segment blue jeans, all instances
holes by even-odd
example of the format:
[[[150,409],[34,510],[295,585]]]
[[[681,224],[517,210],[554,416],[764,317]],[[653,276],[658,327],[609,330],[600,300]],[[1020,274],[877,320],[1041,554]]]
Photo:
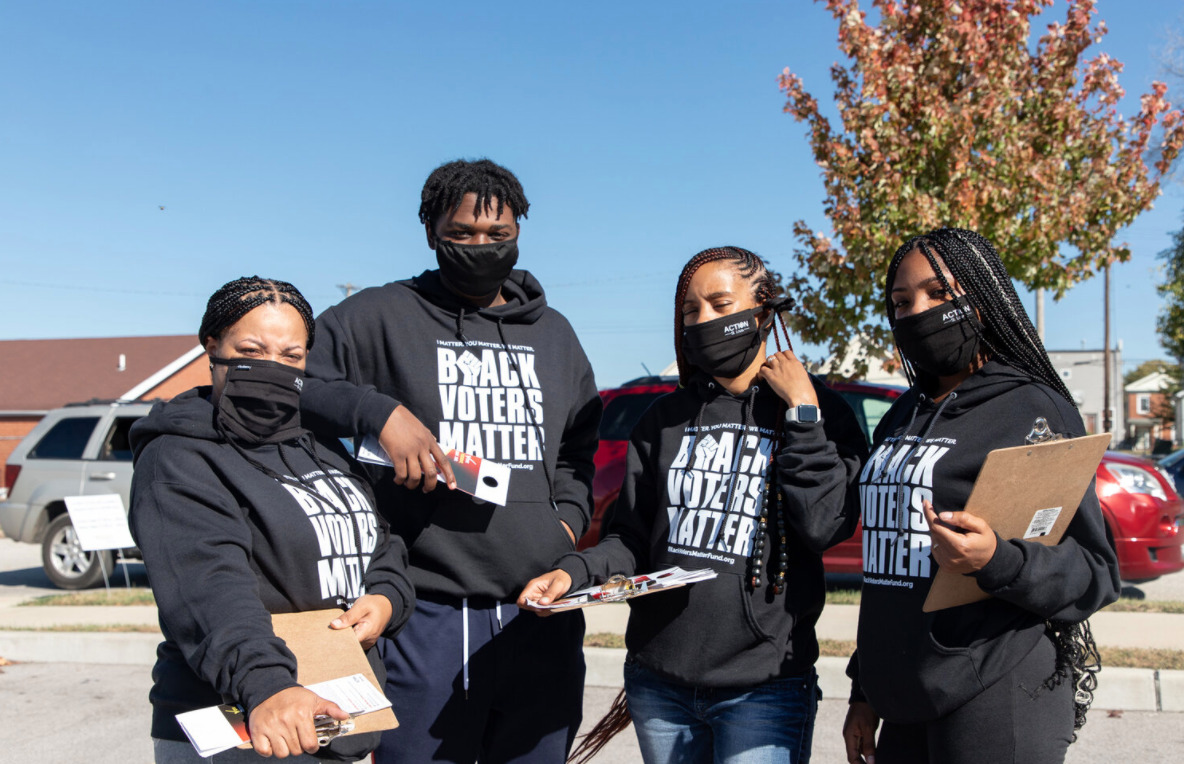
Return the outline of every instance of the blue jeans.
[[[710,764],[714,762],[733,764],[805,764],[809,761],[819,693],[816,673],[812,668],[808,675],[772,680],[756,686],[733,688],[697,688],[673,684],[629,659],[624,668],[625,687],[628,705],[646,764]]]

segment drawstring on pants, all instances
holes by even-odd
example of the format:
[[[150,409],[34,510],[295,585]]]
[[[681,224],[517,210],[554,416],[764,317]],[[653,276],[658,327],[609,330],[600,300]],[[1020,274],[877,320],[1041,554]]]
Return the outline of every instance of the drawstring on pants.
[[[462,668],[463,678],[463,685],[466,701],[469,696],[469,638],[468,603],[468,598],[462,598],[462,616],[463,650]]]

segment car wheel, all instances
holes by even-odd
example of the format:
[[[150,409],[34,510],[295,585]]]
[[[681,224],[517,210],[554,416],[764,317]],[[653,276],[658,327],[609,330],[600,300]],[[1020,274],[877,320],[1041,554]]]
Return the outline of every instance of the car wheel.
[[[113,571],[114,557],[112,551],[90,552],[82,550],[78,537],[66,512],[53,519],[48,527],[42,545],[42,567],[53,584],[59,588],[72,590],[90,588],[102,581],[104,567],[110,577]],[[100,564],[100,554],[103,558]]]

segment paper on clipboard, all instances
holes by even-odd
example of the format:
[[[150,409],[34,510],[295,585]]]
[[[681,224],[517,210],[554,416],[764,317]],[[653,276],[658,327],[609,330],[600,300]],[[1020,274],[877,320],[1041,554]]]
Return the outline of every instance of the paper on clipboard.
[[[1111,440],[1109,433],[994,450],[987,455],[964,510],[985,519],[1001,539],[1023,539],[1050,546],[1059,543],[1082,499]],[[975,578],[939,569],[923,606],[924,613],[990,598],[978,586]]]
[[[299,684],[334,702],[351,715],[350,726],[331,736],[395,729],[398,722],[352,629],[329,629],[329,623],[344,612],[340,608],[297,613],[272,615],[273,632],[285,642],[297,659],[297,680]],[[179,722],[200,756],[207,757],[232,747],[251,748],[241,707],[225,705],[200,709],[176,715]]]
[[[453,472],[460,490],[481,500],[504,506],[507,502],[511,470],[509,466],[453,449],[446,451],[446,456],[452,464]],[[379,443],[377,438],[372,435],[366,435],[359,444],[356,457],[359,461],[384,466],[392,466],[389,458]]]

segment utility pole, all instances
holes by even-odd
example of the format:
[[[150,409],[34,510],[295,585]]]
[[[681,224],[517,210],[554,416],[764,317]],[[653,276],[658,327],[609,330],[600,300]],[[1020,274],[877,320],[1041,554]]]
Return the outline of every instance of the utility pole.
[[[359,287],[351,282],[345,282],[347,283],[335,285],[342,290],[347,298],[351,296]]]
[[[1035,290],[1035,323],[1038,336],[1042,343],[1045,341],[1045,316],[1044,305],[1045,291],[1043,287],[1040,287]]]
[[[1111,405],[1111,368],[1112,364],[1111,347],[1110,304],[1110,264],[1108,259],[1104,269],[1104,393],[1103,416],[1103,430],[1108,433],[1113,431],[1113,413]]]

